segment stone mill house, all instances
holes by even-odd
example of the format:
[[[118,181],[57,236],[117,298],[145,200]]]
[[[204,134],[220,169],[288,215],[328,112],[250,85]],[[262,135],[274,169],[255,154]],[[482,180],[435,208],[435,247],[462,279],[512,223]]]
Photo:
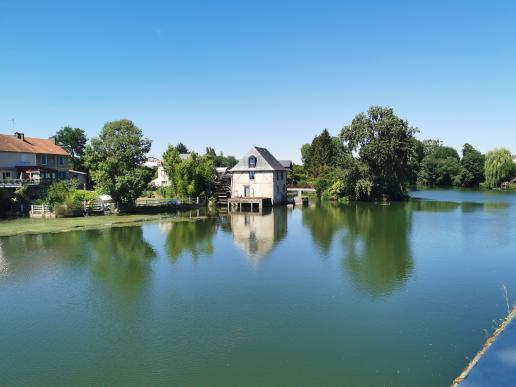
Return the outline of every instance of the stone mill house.
[[[231,175],[231,198],[260,198],[270,200],[272,205],[285,204],[287,199],[287,170],[266,148],[256,147],[252,147],[245,155],[229,172]]]

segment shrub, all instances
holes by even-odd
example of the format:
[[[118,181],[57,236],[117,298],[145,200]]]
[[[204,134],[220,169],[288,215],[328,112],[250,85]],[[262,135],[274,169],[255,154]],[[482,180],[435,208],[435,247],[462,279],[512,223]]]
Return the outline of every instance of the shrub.
[[[37,204],[48,204],[58,217],[78,216],[82,214],[84,206],[84,202],[90,203],[96,200],[98,196],[96,192],[77,189],[75,180],[68,181],[59,181],[55,182],[48,187],[45,197],[32,203]]]

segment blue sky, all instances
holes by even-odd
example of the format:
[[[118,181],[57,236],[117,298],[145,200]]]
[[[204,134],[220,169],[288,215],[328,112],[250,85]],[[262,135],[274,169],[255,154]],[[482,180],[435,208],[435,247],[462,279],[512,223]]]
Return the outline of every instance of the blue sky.
[[[266,146],[279,158],[300,159],[299,147],[326,127],[335,135],[357,114],[372,105],[389,105],[401,116],[420,129],[419,138],[438,138],[457,148],[467,141],[483,151],[503,145],[516,152],[516,2],[512,1],[226,1],[46,1],[0,0],[0,133],[11,133],[10,118],[16,118],[16,128],[31,136],[49,136],[64,125],[82,127],[90,137],[97,133],[105,122],[120,118],[131,118],[153,141],[152,154],[159,156],[169,143],[182,142],[201,152],[207,145],[239,157],[252,145]]]

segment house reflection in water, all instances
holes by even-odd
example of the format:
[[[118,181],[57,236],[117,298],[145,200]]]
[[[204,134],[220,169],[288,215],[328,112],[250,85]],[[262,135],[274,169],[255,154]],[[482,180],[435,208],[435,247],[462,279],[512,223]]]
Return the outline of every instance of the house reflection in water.
[[[232,213],[229,220],[234,243],[250,258],[250,262],[255,266],[259,264],[261,260],[269,254],[278,242],[282,240],[287,234],[287,212],[285,207],[275,207],[265,212],[261,215],[252,213]]]
[[[6,258],[4,257],[2,241],[0,238],[0,277],[4,275],[7,275],[8,270],[8,266]]]

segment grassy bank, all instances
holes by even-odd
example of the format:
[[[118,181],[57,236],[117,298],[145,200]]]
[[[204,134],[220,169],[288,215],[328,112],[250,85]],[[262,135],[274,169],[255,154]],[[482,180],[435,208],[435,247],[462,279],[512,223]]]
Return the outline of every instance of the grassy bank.
[[[146,222],[167,221],[171,222],[194,221],[207,218],[203,216],[199,217],[184,217],[168,214],[142,215],[139,214],[135,215],[119,215],[97,216],[70,218],[44,219],[32,219],[26,218],[0,221],[0,236],[9,236],[23,234],[33,234],[63,232],[75,230],[96,229],[102,228],[126,226],[140,224]]]

